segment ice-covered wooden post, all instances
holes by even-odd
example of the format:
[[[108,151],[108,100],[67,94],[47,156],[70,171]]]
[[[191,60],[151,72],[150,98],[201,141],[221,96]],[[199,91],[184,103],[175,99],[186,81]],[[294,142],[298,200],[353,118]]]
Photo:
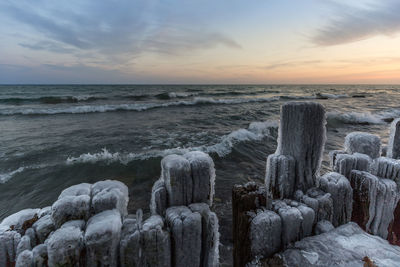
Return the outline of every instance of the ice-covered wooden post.
[[[381,141],[379,136],[367,133],[361,132],[352,132],[346,136],[345,141],[345,151],[349,154],[359,153],[367,155],[373,159],[380,157]]]
[[[391,158],[398,159],[400,158],[400,118],[394,120],[391,124],[390,131],[388,148],[387,149],[387,157]]]
[[[326,130],[325,126],[326,122],[325,110],[321,104],[312,102],[291,102],[283,105],[281,109],[281,116],[279,129],[278,146],[275,154],[269,156],[267,162],[266,180],[265,182],[269,190],[274,198],[291,198],[296,190],[300,189],[305,192],[316,184],[316,179],[319,173],[326,137]]]
[[[347,178],[339,173],[333,172],[329,172],[319,178],[318,183],[320,188],[325,192],[330,193],[333,203],[333,217],[332,224],[336,227],[343,224],[347,223],[351,220],[353,200],[353,191],[349,182]]]
[[[186,206],[192,203],[206,203],[211,206],[214,194],[215,170],[213,160],[208,154],[198,151],[194,151],[184,154],[183,156],[175,155],[169,155],[162,159],[161,164],[162,169],[161,178],[153,185],[151,204],[150,208],[153,214],[165,215],[165,210],[169,207],[182,205]]]
[[[219,247],[218,219],[215,213],[211,211],[209,207],[212,203],[214,194],[215,170],[213,161],[208,154],[198,151],[194,151],[182,155],[170,155],[163,158],[161,162],[162,171],[160,179],[155,182],[152,191],[152,195],[150,208],[153,215],[160,215],[165,217],[166,224],[170,230],[171,242],[170,254],[171,264],[176,267],[193,266],[218,266],[219,261],[218,245]]]
[[[255,211],[267,205],[267,192],[265,186],[252,182],[250,182],[244,185],[235,185],[232,192],[233,230],[233,245],[234,243],[233,254],[234,266],[237,267],[245,266],[245,264],[252,260],[250,233],[250,227],[252,218],[249,212],[251,211]]]
[[[398,199],[397,186],[393,180],[379,178],[367,172],[353,170],[351,173],[351,177],[350,182],[353,189],[353,204],[352,221],[356,222],[361,228],[370,233],[381,236],[382,238],[386,239],[388,235],[388,229],[394,218],[394,211],[395,211]]]

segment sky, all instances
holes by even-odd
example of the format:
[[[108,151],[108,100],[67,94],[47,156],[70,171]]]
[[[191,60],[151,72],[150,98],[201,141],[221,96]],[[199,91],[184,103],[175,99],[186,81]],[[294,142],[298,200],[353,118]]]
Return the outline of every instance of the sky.
[[[396,0],[195,0],[35,0],[0,0],[0,84],[106,83],[161,84],[260,84],[365,83],[400,84],[400,1]]]

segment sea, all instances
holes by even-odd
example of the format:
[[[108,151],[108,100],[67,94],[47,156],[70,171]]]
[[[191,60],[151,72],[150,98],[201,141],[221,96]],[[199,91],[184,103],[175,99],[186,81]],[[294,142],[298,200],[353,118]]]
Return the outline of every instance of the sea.
[[[129,213],[133,213],[140,208],[148,215],[152,183],[160,177],[160,159],[169,154],[182,154],[196,149],[209,153],[215,162],[216,172],[215,200],[212,208],[219,217],[221,237],[221,260],[229,265],[232,247],[231,220],[231,186],[249,181],[264,182],[266,157],[275,152],[280,110],[280,105],[290,101],[317,101],[327,109],[327,139],[321,173],[329,170],[329,151],[343,148],[344,138],[349,132],[362,131],[380,135],[383,145],[387,144],[390,122],[400,115],[400,85],[0,85],[0,220],[22,209],[49,206],[56,200],[61,191],[69,186],[84,182],[92,183],[106,179],[115,179],[124,182],[130,189]]]

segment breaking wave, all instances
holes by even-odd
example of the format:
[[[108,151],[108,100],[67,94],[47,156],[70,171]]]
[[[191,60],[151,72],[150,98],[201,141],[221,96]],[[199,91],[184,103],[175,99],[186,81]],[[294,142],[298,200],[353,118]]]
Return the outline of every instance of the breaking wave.
[[[45,96],[41,97],[31,97],[33,98],[25,97],[16,97],[4,98],[0,98],[0,104],[5,104],[14,105],[34,103],[43,104],[54,104],[69,103],[90,102],[103,99],[106,99],[102,97],[86,96]]]
[[[143,111],[151,109],[178,106],[214,105],[230,105],[248,103],[259,103],[276,101],[281,100],[290,100],[313,99],[318,98],[314,95],[312,96],[283,96],[261,97],[231,98],[225,98],[217,99],[210,97],[195,97],[189,100],[172,101],[161,103],[160,102],[146,103],[110,104],[98,105],[83,105],[54,108],[40,108],[0,109],[0,115],[42,115],[65,114],[99,113],[100,112],[127,111]],[[176,95],[178,93],[168,93],[174,95],[174,97],[184,97]],[[86,100],[89,101],[90,97]]]
[[[349,124],[360,124],[364,125],[375,124],[382,124],[393,121],[392,120],[400,115],[400,110],[394,109],[374,113],[368,112],[350,112],[346,113],[332,112],[327,112],[327,116],[328,126],[329,124],[333,125],[338,123]]]
[[[163,157],[172,154],[184,154],[188,152],[198,150],[211,154],[215,154],[220,157],[223,157],[231,153],[233,147],[238,143],[250,141],[259,141],[268,136],[273,137],[277,130],[278,125],[278,121],[266,121],[264,122],[252,122],[247,129],[239,129],[232,132],[227,135],[221,137],[220,142],[212,145],[207,145],[185,148],[176,148],[161,150],[157,150],[141,153],[123,153],[117,152],[113,153],[104,148],[100,151],[95,153],[86,153],[76,157],[67,157],[66,164],[92,163],[101,162],[106,162],[107,164],[119,162],[119,163],[124,164],[137,160],[144,160],[156,157]]]
[[[97,105],[74,106],[62,108],[29,108],[8,110],[6,109],[0,110],[0,115],[38,115],[69,114],[94,113],[99,112],[126,111],[143,111],[156,108],[162,108],[174,106],[190,106],[212,104],[222,104],[226,105],[256,102],[269,102],[279,100],[279,97],[255,98],[243,98],[221,99],[207,98],[201,97],[197,97],[189,101],[176,101],[161,103],[146,103],[140,104],[136,103],[130,104],[119,104]]]
[[[19,167],[19,168],[10,172],[6,173],[0,173],[0,184],[3,184],[10,180],[14,175],[23,171],[24,171],[25,167]]]

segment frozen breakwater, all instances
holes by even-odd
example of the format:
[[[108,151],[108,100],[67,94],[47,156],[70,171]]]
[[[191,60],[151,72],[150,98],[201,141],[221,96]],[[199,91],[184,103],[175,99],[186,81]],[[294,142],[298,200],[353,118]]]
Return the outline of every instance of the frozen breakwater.
[[[265,182],[261,184],[252,182],[242,185],[235,185],[232,190],[233,250],[234,266],[330,266],[336,264],[342,266],[361,266],[365,263],[374,263],[378,266],[393,266],[400,261],[400,160],[400,120],[393,120],[386,155],[378,136],[362,132],[349,133],[345,139],[343,150],[330,151],[331,171],[321,175],[320,169],[326,138],[326,116],[324,107],[320,104],[309,102],[292,102],[282,105],[277,151],[267,157]],[[219,266],[219,228],[218,219],[212,208],[216,175],[214,163],[210,156],[202,152],[194,151],[181,155],[168,155],[161,160],[161,176],[154,184],[151,192],[150,217],[144,218],[140,209],[134,214],[128,214],[128,187],[121,182],[112,180],[101,181],[93,184],[83,183],[64,189],[52,206],[39,209],[25,209],[6,218],[0,223],[0,266],[128,266]]]
[[[320,169],[326,138],[326,119],[324,107],[317,103],[305,102],[285,103],[281,108],[281,115],[277,151],[267,158],[265,184],[250,183],[235,186],[232,193],[234,256],[234,266],[333,266],[361,266],[365,263],[374,263],[380,266],[396,266],[400,258],[400,248],[392,245],[400,245],[400,209],[399,205],[400,175],[399,147],[400,137],[399,120],[394,120],[390,129],[390,138],[387,150],[388,157],[383,157],[380,136],[362,132],[349,133],[345,138],[344,149],[330,152],[332,171],[321,175]]]
[[[57,201],[51,206],[40,209],[26,209],[5,218],[0,225],[0,266],[120,266],[175,266],[179,267],[192,266],[218,266],[219,255],[218,250],[219,243],[218,218],[209,206],[213,198],[215,173],[213,160],[207,155],[201,152],[190,152],[183,156],[171,155],[163,158],[161,178],[154,185],[152,195],[151,216],[144,221],[141,209],[134,214],[127,213],[128,197],[128,187],[121,182],[112,180],[101,181],[94,184],[82,183],[65,189],[59,196]]]

